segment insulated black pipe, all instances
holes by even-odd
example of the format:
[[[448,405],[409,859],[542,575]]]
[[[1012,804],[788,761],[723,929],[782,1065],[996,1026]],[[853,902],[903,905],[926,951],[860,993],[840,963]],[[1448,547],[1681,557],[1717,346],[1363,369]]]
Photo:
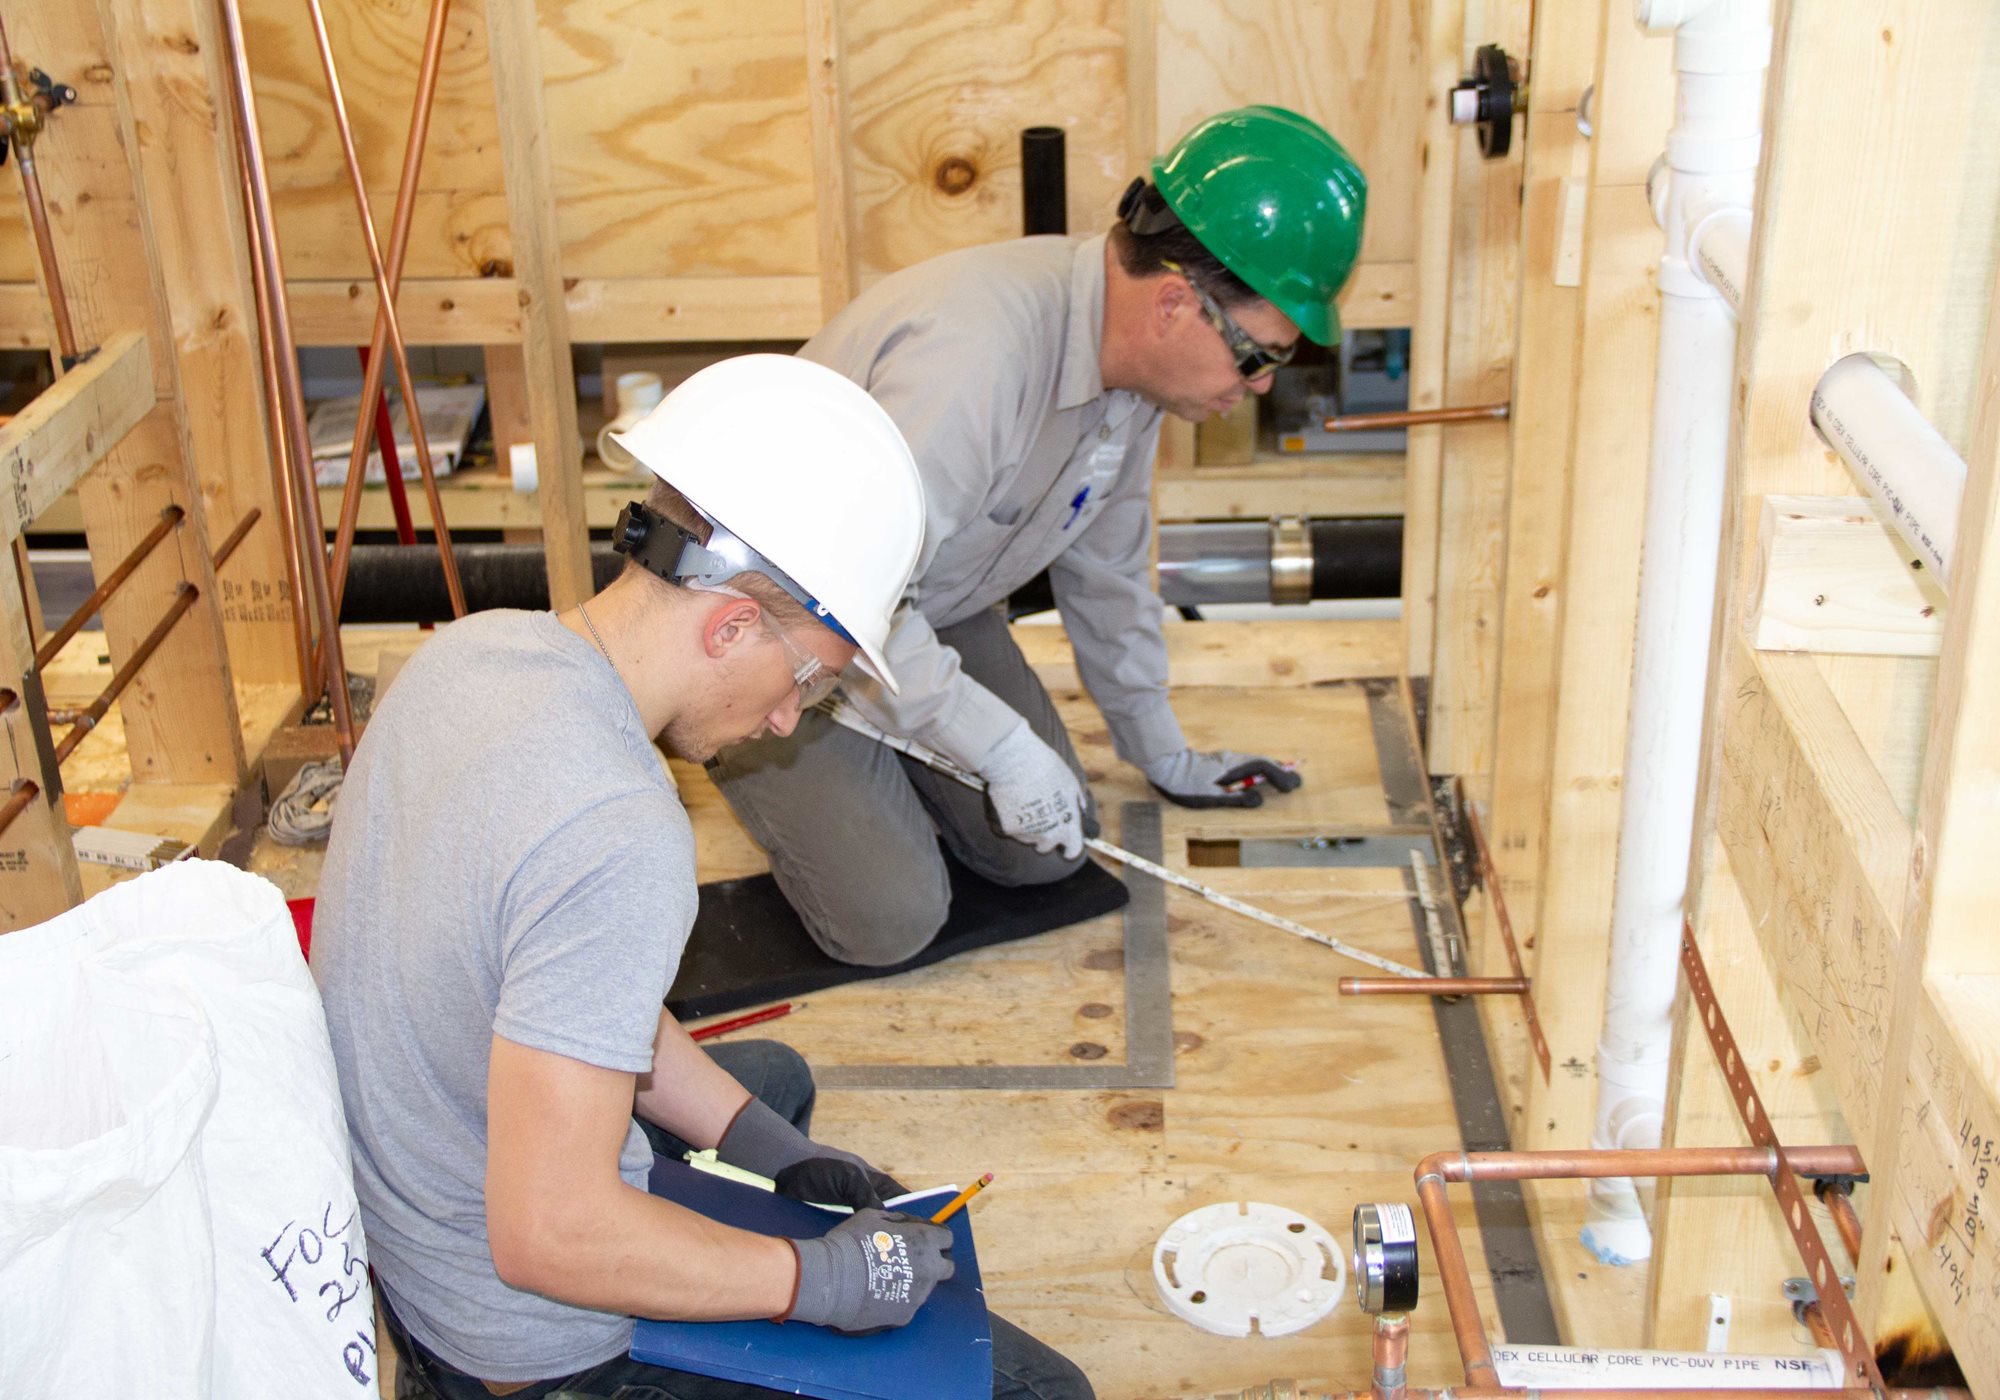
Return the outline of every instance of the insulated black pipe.
[[[1194,607],[1215,603],[1270,601],[1269,524],[1260,522],[1161,525],[1161,594],[1169,606]],[[345,624],[449,621],[452,614],[436,550],[394,545],[356,545],[340,620]],[[1313,519],[1306,522],[1311,554],[1311,597],[1318,599],[1397,597],[1401,580],[1401,521],[1397,518]],[[453,544],[469,611],[503,608],[537,610],[549,607],[545,552],[535,544]],[[1015,593],[1008,614],[1016,617],[1054,607],[1045,573]],[[590,547],[595,589],[615,579],[624,562],[605,541]],[[1173,562],[1191,557],[1213,566],[1204,570]]]
[[[443,577],[441,559],[435,549],[389,545],[356,545],[351,554],[348,586],[342,600],[341,623],[448,622],[453,615]],[[454,543],[453,550],[469,612],[498,608],[541,610],[549,607],[545,549],[536,544]],[[591,545],[593,589],[602,588],[617,576],[625,561],[605,542]]]
[[[1065,131],[1062,127],[1036,126],[1023,129],[1021,133],[1023,235],[1063,234],[1067,232],[1065,148]]]

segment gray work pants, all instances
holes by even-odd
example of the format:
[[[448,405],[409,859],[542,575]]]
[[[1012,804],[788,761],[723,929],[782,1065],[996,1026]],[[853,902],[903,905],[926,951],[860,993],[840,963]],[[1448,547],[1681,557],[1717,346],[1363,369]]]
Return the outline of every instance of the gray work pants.
[[[769,853],[774,878],[814,939],[833,959],[878,967],[903,961],[927,947],[945,920],[951,895],[939,840],[968,868],[997,884],[1015,886],[1049,883],[1071,874],[1082,862],[1008,838],[994,824],[985,796],[817,713],[807,713],[791,736],[770,736],[726,749],[708,764],[709,773],[753,838]],[[937,631],[942,642],[958,651],[963,671],[1011,706],[1075,771],[1086,795],[1086,831],[1098,830],[1087,779],[1049,696],[1013,640],[998,608]]]

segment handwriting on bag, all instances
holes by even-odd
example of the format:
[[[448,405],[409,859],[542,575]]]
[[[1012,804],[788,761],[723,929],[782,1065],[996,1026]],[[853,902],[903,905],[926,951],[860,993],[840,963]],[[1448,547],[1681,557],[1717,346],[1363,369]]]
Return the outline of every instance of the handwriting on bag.
[[[311,1290],[324,1304],[326,1321],[339,1324],[343,1308],[368,1294],[368,1265],[364,1254],[357,1252],[349,1235],[357,1214],[351,1207],[346,1219],[336,1225],[332,1219],[334,1205],[326,1203],[316,1226],[288,1220],[261,1253],[274,1281],[284,1288],[293,1304],[302,1301],[302,1289]],[[374,1321],[371,1311],[342,1346],[343,1363],[359,1385],[372,1385],[369,1364],[375,1354]],[[337,1330],[343,1332],[357,1320],[351,1318]],[[339,1244],[339,1259],[334,1259],[334,1244]]]

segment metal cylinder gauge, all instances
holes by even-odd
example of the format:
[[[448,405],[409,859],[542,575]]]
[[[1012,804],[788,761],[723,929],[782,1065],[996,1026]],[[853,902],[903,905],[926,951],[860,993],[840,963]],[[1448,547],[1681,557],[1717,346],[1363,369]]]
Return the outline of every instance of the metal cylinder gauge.
[[[1355,1208],[1353,1219],[1353,1250],[1351,1270],[1356,1299],[1363,1311],[1370,1314],[1405,1313],[1414,1309],[1419,1295],[1417,1243],[1413,1216],[1408,1205],[1363,1203]]]

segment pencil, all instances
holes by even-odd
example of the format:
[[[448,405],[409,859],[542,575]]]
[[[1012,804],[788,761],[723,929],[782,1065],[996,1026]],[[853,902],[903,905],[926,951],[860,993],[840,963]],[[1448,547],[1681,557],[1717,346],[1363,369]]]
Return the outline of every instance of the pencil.
[[[689,1032],[691,1040],[701,1041],[764,1022],[782,1017],[807,1005],[804,1001],[793,1003],[784,1003],[723,1021],[700,1027]]]
[[[962,1209],[976,1195],[994,1180],[994,1174],[989,1172],[963,1190],[935,1214],[931,1219],[932,1224],[943,1224]]]

